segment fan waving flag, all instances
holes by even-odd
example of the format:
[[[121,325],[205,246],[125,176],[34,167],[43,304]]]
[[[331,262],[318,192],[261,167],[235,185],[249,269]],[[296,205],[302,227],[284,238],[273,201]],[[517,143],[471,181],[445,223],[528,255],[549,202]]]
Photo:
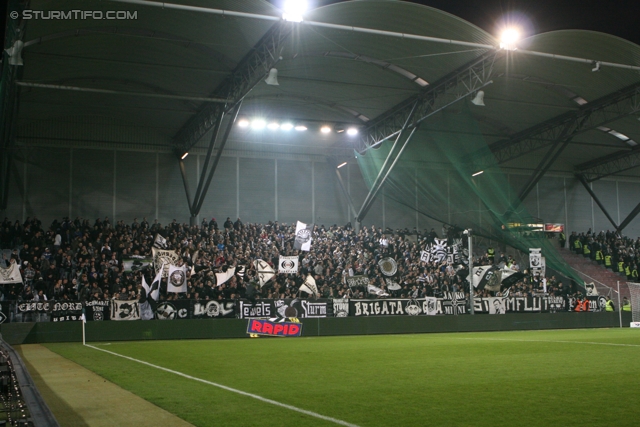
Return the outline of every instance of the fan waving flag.
[[[167,292],[176,293],[187,293],[187,281],[185,268],[183,266],[177,267],[170,264],[169,268],[167,284]]]
[[[500,271],[498,267],[494,265],[488,265],[486,266],[479,266],[473,268],[474,279],[473,284],[476,289],[479,290],[499,291],[501,287],[501,276]]]
[[[294,274],[298,272],[298,256],[279,256],[279,273],[290,274]]]
[[[216,281],[216,286],[219,286],[226,282],[233,277],[235,273],[236,267],[230,267],[225,271],[227,272],[223,272],[215,273]]]
[[[266,262],[264,260],[258,259],[253,262],[254,268],[256,269],[259,282],[259,286],[261,287],[274,277],[276,273],[272,267]]]
[[[316,283],[314,278],[310,275],[308,275],[304,283],[301,285],[299,290],[315,296],[316,297],[318,297],[318,291]]]
[[[296,228],[294,247],[295,249],[305,251],[310,251],[312,240],[312,236],[313,224],[306,224],[299,221],[298,220]]]
[[[157,247],[155,248],[166,249],[167,247],[167,241],[164,237],[159,234],[156,234],[156,237],[155,237],[153,246]]]
[[[12,261],[10,266],[7,268],[0,267],[0,284],[23,283],[22,277],[18,266],[16,262]]]

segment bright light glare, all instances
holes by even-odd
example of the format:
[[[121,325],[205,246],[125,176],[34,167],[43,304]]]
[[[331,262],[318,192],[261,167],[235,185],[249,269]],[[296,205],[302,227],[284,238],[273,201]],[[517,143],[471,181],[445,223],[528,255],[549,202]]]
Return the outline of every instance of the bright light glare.
[[[306,131],[307,129],[307,127],[303,125],[297,125],[296,127],[295,125],[295,130],[298,131]]]
[[[240,119],[238,122],[238,126],[242,128],[247,128],[249,126],[250,122],[246,119]]]
[[[263,129],[266,125],[266,121],[262,119],[256,119],[251,122],[251,128],[255,130],[259,130]]]
[[[350,128],[347,130],[347,134],[350,136],[354,136],[358,134],[358,129],[354,128]]]
[[[307,0],[285,0],[283,7],[283,19],[288,21],[295,22],[301,22],[303,19],[303,15],[307,9]]]
[[[291,131],[289,130],[293,129],[293,125],[290,123],[283,123],[280,127],[280,129],[286,131]]]
[[[181,156],[181,160],[183,160],[187,157],[189,153],[187,152],[186,152]]]
[[[517,46],[516,45],[520,37],[520,33],[518,29],[514,28],[506,28],[502,33],[500,39],[500,48],[507,50],[516,50]]]
[[[328,126],[322,126],[320,130],[321,132],[322,133],[327,134],[331,132],[331,128]]]
[[[343,167],[343,166],[347,165],[347,162],[343,162],[343,163],[337,166],[338,169]]]
[[[280,128],[280,125],[276,122],[272,122],[268,124],[267,127],[270,130],[276,130]]]
[[[474,177],[484,173],[484,171],[482,170],[477,172],[473,174],[472,173],[472,177]]]

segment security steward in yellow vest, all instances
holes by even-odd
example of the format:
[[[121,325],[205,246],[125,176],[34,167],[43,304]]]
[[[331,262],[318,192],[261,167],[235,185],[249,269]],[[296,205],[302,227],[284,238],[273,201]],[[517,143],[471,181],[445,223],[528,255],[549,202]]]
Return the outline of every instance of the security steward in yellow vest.
[[[604,256],[604,264],[606,268],[608,268],[612,269],[612,256],[608,254]]]
[[[559,237],[559,242],[560,248],[564,248],[566,243],[566,236],[564,232],[560,232]]]
[[[622,304],[622,311],[631,311],[631,304],[627,297],[624,297]]]
[[[587,243],[588,244],[583,245],[583,253],[584,257],[590,257],[591,252],[590,247],[591,246]]]
[[[630,267],[627,263],[627,265],[625,265],[625,274],[628,280],[631,280],[632,278],[632,272]]]
[[[495,254],[495,249],[491,247],[488,247],[487,250],[487,256],[491,264],[495,263],[494,262]]]
[[[604,256],[602,251],[601,250],[597,250],[595,256],[595,260],[599,263],[597,264],[602,264],[604,260]]]
[[[615,311],[615,307],[613,302],[608,296],[606,304],[605,309],[607,312],[611,312]]]
[[[574,251],[578,254],[582,253],[582,243],[579,238],[576,238],[574,242]]]
[[[618,272],[623,273],[624,271],[624,261],[618,261]]]
[[[638,269],[637,265],[635,263],[631,269],[631,276],[630,280],[637,282],[639,276]]]

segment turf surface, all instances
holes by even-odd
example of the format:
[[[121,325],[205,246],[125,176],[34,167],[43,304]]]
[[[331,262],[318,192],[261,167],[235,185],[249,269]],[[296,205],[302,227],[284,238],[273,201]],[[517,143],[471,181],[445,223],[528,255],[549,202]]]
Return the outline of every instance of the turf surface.
[[[627,329],[580,330],[333,337],[287,339],[244,339],[222,340],[121,342],[94,345],[100,348],[300,408],[361,426],[449,425],[454,426],[550,426],[637,426],[640,419],[640,331]],[[337,424],[293,411],[77,344],[47,344],[48,348],[197,426],[328,426]]]

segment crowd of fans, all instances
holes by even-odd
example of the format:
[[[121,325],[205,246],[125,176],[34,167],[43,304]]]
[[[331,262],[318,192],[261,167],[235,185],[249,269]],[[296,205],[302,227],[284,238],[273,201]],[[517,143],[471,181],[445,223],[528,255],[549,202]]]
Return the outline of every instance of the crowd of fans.
[[[133,255],[151,256],[153,243],[158,234],[166,238],[167,248],[176,250],[190,271],[187,293],[166,293],[166,284],[162,285],[160,299],[234,299],[247,297],[247,290],[256,289],[256,295],[250,294],[250,298],[281,298],[310,297],[298,291],[308,274],[314,276],[321,298],[377,298],[362,287],[349,288],[346,278],[353,275],[369,276],[371,284],[381,289],[391,297],[410,298],[442,295],[446,292],[470,292],[466,274],[448,262],[428,263],[421,261],[421,251],[439,235],[434,231],[385,230],[371,226],[355,231],[350,224],[343,226],[315,225],[313,232],[313,242],[309,253],[294,250],[295,225],[275,222],[264,224],[243,224],[239,218],[235,222],[228,218],[220,227],[215,219],[205,220],[197,227],[175,221],[163,226],[156,221],[151,224],[145,219],[128,224],[121,220],[112,225],[108,217],[91,222],[81,218],[56,220],[45,230],[35,216],[23,222],[4,220],[0,233],[4,267],[14,262],[20,266],[24,284],[4,285],[1,298],[5,300],[69,300],[138,299],[141,295],[141,275],[145,274],[147,283],[151,283],[154,275],[152,269],[133,272],[124,272],[123,261]],[[534,277],[523,269],[524,277],[509,289],[512,295],[521,296],[533,295],[543,291],[556,295],[570,295],[574,290],[554,278]],[[277,272],[279,255],[299,255],[299,274],[278,274],[262,288],[256,285],[256,272],[252,265],[254,260],[261,259],[269,263]],[[378,267],[378,261],[386,257],[395,258],[399,271],[392,279],[401,286],[391,291]],[[491,253],[476,257],[474,265],[501,264],[516,270],[521,269],[511,257]],[[242,265],[247,267],[243,277],[237,275],[221,286],[216,286],[215,272]],[[488,291],[476,291],[476,296],[491,296]]]
[[[640,263],[640,236],[636,240],[623,236],[617,232],[607,231],[601,231],[596,234],[590,230],[585,233],[578,234],[574,231],[569,238],[569,248],[575,252],[596,261],[601,264],[610,269],[625,276],[629,281],[638,282],[638,266]]]

